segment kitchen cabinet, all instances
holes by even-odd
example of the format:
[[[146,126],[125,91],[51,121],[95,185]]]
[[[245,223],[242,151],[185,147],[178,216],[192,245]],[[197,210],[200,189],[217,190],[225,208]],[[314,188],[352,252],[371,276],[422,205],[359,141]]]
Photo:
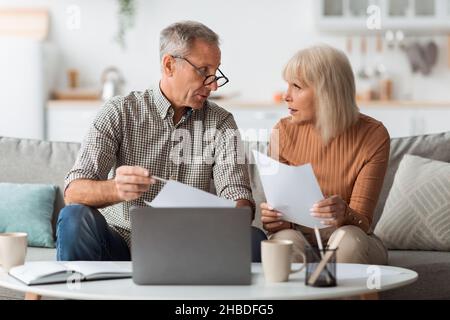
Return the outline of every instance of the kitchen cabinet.
[[[252,141],[268,141],[272,129],[281,118],[288,116],[288,112],[286,107],[280,107],[278,104],[271,107],[256,108],[254,109],[246,108],[246,109],[236,106],[227,109],[232,112],[237,125],[240,130],[242,139]]]
[[[388,131],[391,137],[398,137],[414,135],[415,134],[414,129],[415,115],[414,110],[407,109],[383,108],[365,108],[363,105],[360,109],[362,113],[381,121]]]
[[[450,103],[410,102],[359,102],[360,111],[382,122],[387,129],[391,137],[401,137],[424,134],[429,134],[450,131]],[[101,101],[49,101],[46,110],[46,139],[54,141],[72,141],[81,142],[87,133],[90,126],[102,104]],[[274,125],[282,118],[288,116],[287,108],[284,104],[269,103],[248,103],[237,101],[217,101],[217,103],[225,108],[233,114],[238,127],[244,140],[259,141],[267,141]]]
[[[436,133],[450,131],[450,108],[443,109],[435,108],[431,108],[426,110],[422,109],[417,111],[415,117],[415,122],[413,130],[416,134],[421,134]]]
[[[390,29],[414,32],[446,32],[450,31],[450,0],[320,0],[315,2],[316,18],[317,27],[323,31],[362,33],[366,33],[376,29],[386,30]],[[377,26],[374,19],[378,19],[381,24]]]
[[[3,86],[0,90],[0,136],[5,136],[21,138],[41,139],[44,138],[44,125],[45,93],[44,59],[43,58],[44,48],[43,43],[32,39],[8,37],[0,37],[0,84]],[[0,12],[0,33],[3,22],[1,10]]]
[[[46,139],[52,141],[61,141],[80,142],[83,140],[101,105],[101,101],[52,101],[48,103],[46,110]]]
[[[46,139],[53,141],[70,141],[81,142],[88,130],[98,111],[102,104],[101,101],[55,101],[48,102],[46,110]],[[229,102],[215,101],[221,106],[232,112],[243,139],[248,140],[256,140],[261,141],[268,140],[272,129],[279,119],[288,115],[287,107],[281,105],[264,103],[253,103]]]
[[[367,105],[361,104],[360,107],[361,112],[370,116],[382,122],[387,129],[391,137],[402,137],[426,134],[431,134],[450,131],[450,103],[447,105],[410,105],[383,105],[378,103],[375,105]]]

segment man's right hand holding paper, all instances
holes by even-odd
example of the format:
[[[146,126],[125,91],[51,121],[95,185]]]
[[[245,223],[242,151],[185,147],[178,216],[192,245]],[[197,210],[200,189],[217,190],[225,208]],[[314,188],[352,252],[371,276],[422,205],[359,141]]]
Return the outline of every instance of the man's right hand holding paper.
[[[129,201],[134,200],[140,197],[141,195],[149,190],[149,186],[156,183],[155,179],[151,177],[150,172],[146,169],[141,167],[135,166],[122,166],[116,169],[116,175],[114,180],[118,195],[121,200],[125,201]]]

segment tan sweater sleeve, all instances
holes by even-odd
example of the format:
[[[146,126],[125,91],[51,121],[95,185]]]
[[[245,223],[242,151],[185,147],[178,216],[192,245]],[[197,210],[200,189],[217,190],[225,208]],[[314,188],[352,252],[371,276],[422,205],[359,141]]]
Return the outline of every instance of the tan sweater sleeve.
[[[357,177],[353,188],[349,205],[356,213],[361,214],[367,217],[370,225],[372,223],[373,213],[376,206],[383,183],[388,164],[390,148],[390,138],[388,133],[384,126],[380,125],[369,135],[370,139],[365,146],[367,157],[366,162],[360,171]]]

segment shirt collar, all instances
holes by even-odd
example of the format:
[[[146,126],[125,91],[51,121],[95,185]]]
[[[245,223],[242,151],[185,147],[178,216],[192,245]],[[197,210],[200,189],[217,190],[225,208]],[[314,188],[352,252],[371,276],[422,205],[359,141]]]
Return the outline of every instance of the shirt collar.
[[[171,103],[165,96],[161,91],[159,83],[155,85],[154,95],[154,99],[157,110],[162,119],[165,119],[169,113],[171,109]],[[185,120],[189,119],[189,117],[193,115],[197,110],[194,109],[190,107],[189,106],[184,116]],[[205,101],[205,105],[202,107],[205,108],[208,106],[208,101]]]
[[[159,83],[155,85],[154,95],[154,99],[157,110],[162,119],[165,119],[171,106],[171,104],[169,100],[165,97],[160,88]]]

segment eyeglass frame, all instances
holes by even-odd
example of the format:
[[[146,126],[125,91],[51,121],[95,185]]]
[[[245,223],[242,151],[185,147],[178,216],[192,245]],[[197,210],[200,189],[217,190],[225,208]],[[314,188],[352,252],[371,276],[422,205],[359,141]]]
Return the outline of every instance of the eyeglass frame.
[[[222,71],[218,67],[217,69],[220,73],[221,77],[220,75],[219,77],[214,74],[208,75],[198,67],[196,66],[186,58],[181,56],[171,56],[175,59],[180,59],[184,60],[190,64],[201,76],[205,77],[205,78],[202,85],[207,86],[215,82],[217,83],[218,88],[223,86],[229,82],[229,78],[224,75]],[[225,81],[223,84],[219,85],[217,82],[220,79],[225,79]],[[207,83],[207,79],[211,77],[215,78],[211,81]]]

